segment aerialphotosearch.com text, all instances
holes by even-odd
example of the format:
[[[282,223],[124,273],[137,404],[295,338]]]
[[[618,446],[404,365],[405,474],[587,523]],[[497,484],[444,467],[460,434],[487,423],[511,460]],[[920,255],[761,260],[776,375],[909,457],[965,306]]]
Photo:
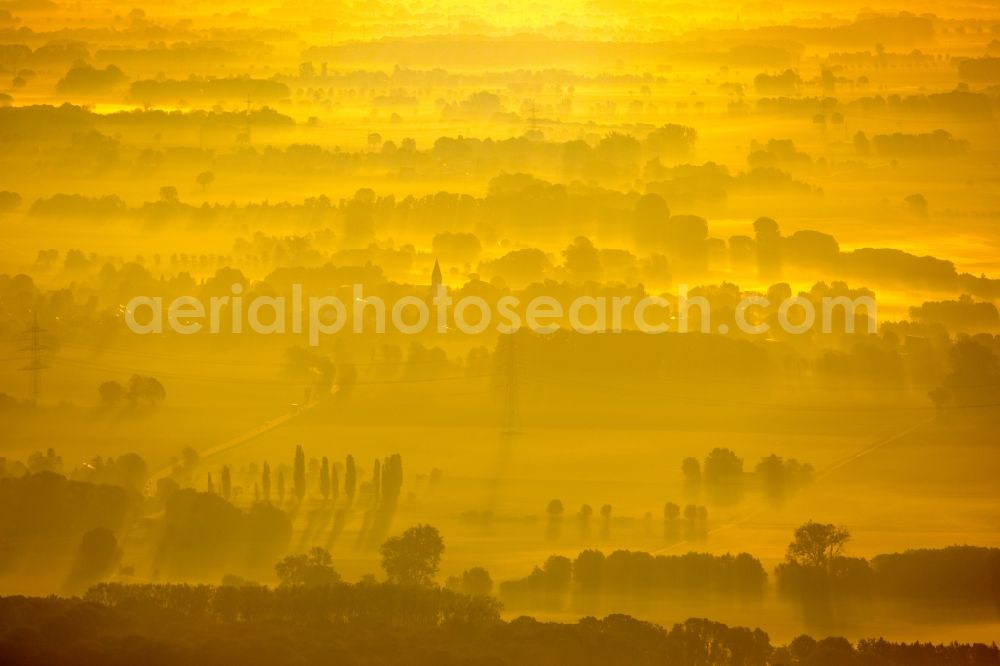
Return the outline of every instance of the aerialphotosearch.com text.
[[[389,302],[377,296],[365,296],[363,284],[352,285],[350,299],[329,295],[305,295],[301,284],[292,285],[290,296],[257,295],[246,299],[241,284],[233,284],[229,294],[202,299],[184,295],[168,301],[159,296],[136,296],[125,305],[124,318],[129,329],[136,334],[161,334],[168,331],[183,335],[251,332],[255,334],[305,334],[311,346],[318,346],[323,337],[343,332],[383,334],[390,330],[407,335],[417,335],[432,329],[439,333],[455,331],[476,336],[492,327],[500,334],[513,334],[523,327],[544,335],[566,328],[583,334],[616,333],[629,329],[651,334],[692,331],[730,333],[730,324],[722,323],[713,328],[711,306],[707,298],[690,294],[687,285],[680,285],[672,298],[651,295],[635,299],[630,296],[578,296],[564,303],[552,296],[538,295],[526,300],[506,294],[491,302],[475,294],[454,298],[440,285],[425,298],[407,294]],[[727,319],[743,334],[762,336],[772,331],[775,325],[787,334],[801,334],[815,330],[832,333],[837,321],[845,334],[854,332],[858,321],[872,334],[876,329],[876,301],[870,296],[826,296],[816,303],[800,294],[775,303],[759,293],[743,297]]]

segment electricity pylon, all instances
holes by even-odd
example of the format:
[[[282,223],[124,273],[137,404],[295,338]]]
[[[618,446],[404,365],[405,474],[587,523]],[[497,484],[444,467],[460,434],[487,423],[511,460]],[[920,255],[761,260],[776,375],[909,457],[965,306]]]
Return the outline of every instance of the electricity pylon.
[[[35,312],[32,326],[25,330],[24,334],[28,339],[28,345],[21,350],[28,352],[27,365],[20,369],[29,373],[29,393],[31,406],[37,406],[40,394],[40,372],[48,367],[42,361],[42,353],[44,346],[41,341],[41,334],[46,331],[38,326],[37,312]]]

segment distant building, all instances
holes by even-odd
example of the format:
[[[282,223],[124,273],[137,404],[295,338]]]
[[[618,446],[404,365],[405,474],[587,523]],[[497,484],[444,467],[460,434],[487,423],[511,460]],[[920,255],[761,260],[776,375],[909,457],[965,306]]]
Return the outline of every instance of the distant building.
[[[431,288],[434,289],[442,284],[442,273],[439,264],[438,260],[435,260],[434,266],[432,271],[431,282]]]
[[[435,261],[431,276],[431,281],[429,289],[429,299],[433,300],[433,299],[436,294],[439,287],[443,284],[442,275],[438,260],[436,258]]]

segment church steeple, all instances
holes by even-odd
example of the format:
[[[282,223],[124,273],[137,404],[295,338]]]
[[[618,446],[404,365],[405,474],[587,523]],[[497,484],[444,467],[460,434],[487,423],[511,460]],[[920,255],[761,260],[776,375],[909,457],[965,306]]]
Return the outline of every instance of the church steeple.
[[[433,293],[442,283],[442,275],[440,267],[437,259],[435,259],[434,267],[433,267],[431,279],[431,288]]]

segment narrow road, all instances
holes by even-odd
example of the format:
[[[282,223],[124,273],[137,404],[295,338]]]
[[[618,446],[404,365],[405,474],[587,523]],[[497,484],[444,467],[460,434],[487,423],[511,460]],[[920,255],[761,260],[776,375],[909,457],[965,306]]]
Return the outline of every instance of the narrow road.
[[[322,400],[313,399],[308,402],[298,406],[293,410],[264,422],[249,430],[209,448],[197,452],[200,460],[204,460],[239,447],[276,428],[306,413],[319,404]],[[157,482],[161,479],[169,477],[174,468],[171,464],[152,474],[145,485],[145,494],[149,496],[155,495]],[[336,395],[338,386],[334,385],[331,390],[330,396]]]

